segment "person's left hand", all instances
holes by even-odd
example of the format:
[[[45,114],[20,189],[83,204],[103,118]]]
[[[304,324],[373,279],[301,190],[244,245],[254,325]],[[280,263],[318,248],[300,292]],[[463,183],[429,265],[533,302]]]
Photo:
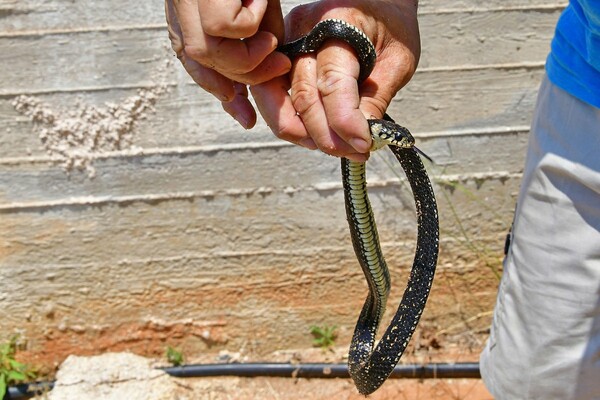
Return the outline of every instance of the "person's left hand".
[[[397,91],[407,83],[415,72],[420,52],[420,41],[414,0],[324,0],[297,7],[285,17],[286,41],[302,36],[312,29],[319,21],[330,18],[341,19],[361,29],[373,42],[378,56],[375,67],[368,79],[358,86],[359,64],[353,49],[344,42],[336,40],[327,41],[316,55],[305,55],[296,59],[290,76],[282,76],[262,84],[251,86],[251,92],[263,117],[275,135],[280,138],[310,149],[318,149],[330,155],[348,158],[355,161],[365,161],[368,157],[371,141],[366,117],[381,118]]]

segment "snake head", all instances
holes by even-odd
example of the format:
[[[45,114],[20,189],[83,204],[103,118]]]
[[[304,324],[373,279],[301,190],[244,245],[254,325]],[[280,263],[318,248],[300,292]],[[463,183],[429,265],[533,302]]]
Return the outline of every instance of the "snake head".
[[[404,148],[409,148],[414,147],[415,141],[408,129],[388,120],[378,119],[368,120],[373,141],[371,151],[373,151],[388,145]]]

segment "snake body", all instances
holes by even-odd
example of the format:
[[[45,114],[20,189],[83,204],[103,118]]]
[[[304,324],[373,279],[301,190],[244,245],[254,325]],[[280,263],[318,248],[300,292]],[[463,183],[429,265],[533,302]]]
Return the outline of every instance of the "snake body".
[[[365,164],[342,158],[341,164],[346,210],[354,250],[368,283],[369,292],[357,322],[349,351],[349,372],[359,392],[366,395],[378,389],[391,373],[400,359],[415,329],[426,304],[434,276],[437,262],[439,239],[439,228],[436,202],[432,186],[414,143],[414,139],[407,129],[398,125],[386,114],[384,118],[368,120],[374,143],[372,150],[388,145],[403,168],[411,187],[415,201],[418,227],[416,252],[407,286],[393,319],[376,347],[375,342],[377,331],[384,313],[391,285],[389,271],[381,250],[376,226],[366,187]],[[306,35],[277,49],[292,58],[305,53],[316,52],[327,39],[340,39],[351,45],[357,53],[361,69],[358,83],[367,78],[374,67],[376,55],[374,47],[366,35],[357,28],[341,20],[329,19],[319,23]]]

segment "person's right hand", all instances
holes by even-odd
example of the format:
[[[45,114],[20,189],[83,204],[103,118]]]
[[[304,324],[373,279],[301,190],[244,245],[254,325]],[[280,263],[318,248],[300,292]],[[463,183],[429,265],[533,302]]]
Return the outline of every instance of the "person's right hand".
[[[279,0],[253,0],[249,1],[229,0],[165,0],[165,11],[171,45],[187,72],[200,87],[211,93],[221,101],[224,109],[246,129],[253,127],[256,122],[256,113],[248,98],[247,85],[256,85],[287,73],[291,67],[290,61],[285,55],[273,51],[284,37],[283,18]]]

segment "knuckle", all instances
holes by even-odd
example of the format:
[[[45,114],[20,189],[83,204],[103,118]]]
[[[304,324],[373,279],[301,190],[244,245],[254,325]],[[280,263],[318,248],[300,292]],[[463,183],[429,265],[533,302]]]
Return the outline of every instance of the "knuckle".
[[[352,131],[352,126],[348,126],[348,117],[345,115],[335,114],[331,114],[327,116],[329,125],[333,131],[337,133],[341,137],[348,137],[348,131]]]
[[[194,45],[184,45],[184,52],[188,57],[197,62],[201,64],[206,66],[210,66],[210,62],[211,52],[206,48]]]
[[[311,11],[311,4],[302,4],[294,7],[290,10],[286,17],[286,20],[293,21],[302,21],[306,20],[309,15]]]
[[[202,28],[206,34],[216,37],[223,37],[227,33],[228,33],[232,26],[228,22],[218,18],[209,18],[211,19],[202,20]]]
[[[291,97],[292,103],[294,107],[300,115],[304,114],[314,107],[318,100],[318,92],[316,88],[308,82],[303,80],[304,81],[293,82],[291,90]]]
[[[339,149],[332,143],[326,142],[328,143],[321,143],[317,142],[316,144],[320,151],[331,156],[340,157],[344,156],[344,153]]]
[[[304,138],[305,136],[299,132],[294,131],[285,125],[280,125],[276,127],[271,127],[273,133],[277,138],[293,143],[295,143]]]
[[[203,19],[203,29],[206,34],[215,37],[238,38],[244,38],[252,36],[258,31],[258,26],[252,23],[239,21],[230,21],[220,20],[216,18],[205,21]]]
[[[253,71],[256,66],[252,61],[245,57],[244,58],[240,58],[236,64],[236,65],[231,68],[231,72],[232,74],[241,75],[247,74]]]
[[[384,115],[390,103],[390,100],[380,94],[378,94],[369,99],[369,101],[370,105],[375,109],[376,109],[378,113],[374,115],[382,116]],[[391,94],[389,98],[393,98],[396,94]]]
[[[325,63],[320,67],[319,76],[317,82],[317,86],[320,93],[324,96],[329,96],[344,88],[345,83],[348,77],[345,72],[341,70],[339,66],[333,63]]]
[[[248,38],[254,36],[258,31],[259,26],[253,23],[246,23],[244,24],[239,24],[235,26],[235,29],[232,29],[232,34],[236,36],[241,39],[244,38]]]
[[[184,48],[183,42],[180,36],[169,26],[168,29],[168,34],[172,49],[176,54],[179,58],[183,55]]]

